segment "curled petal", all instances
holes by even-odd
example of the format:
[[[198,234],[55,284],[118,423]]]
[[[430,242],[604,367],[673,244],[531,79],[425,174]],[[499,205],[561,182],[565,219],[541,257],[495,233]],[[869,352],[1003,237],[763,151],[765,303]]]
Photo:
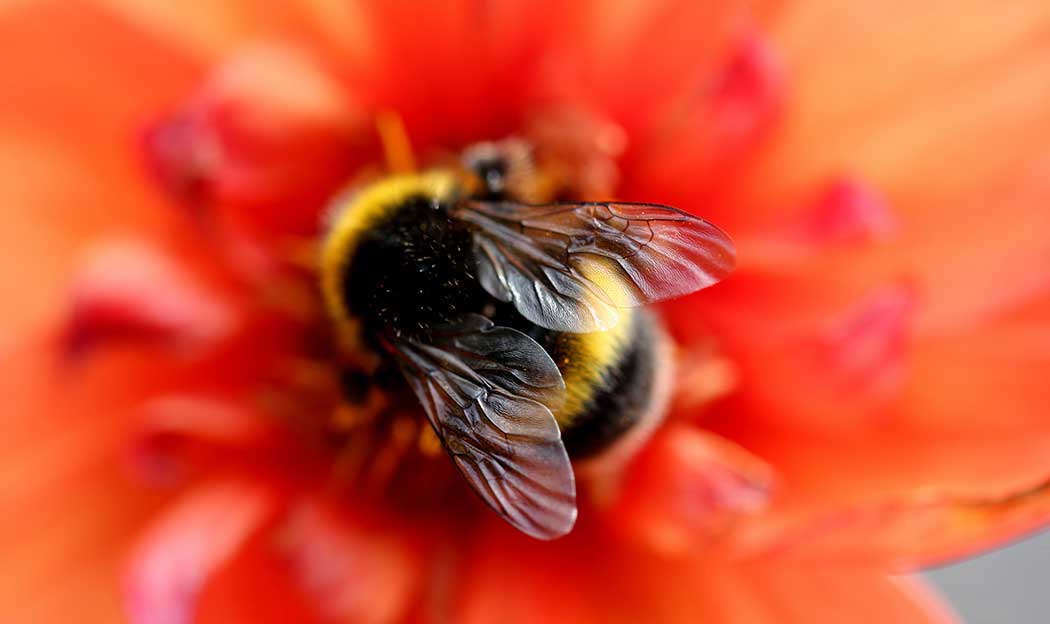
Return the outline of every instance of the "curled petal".
[[[1008,540],[1041,528],[1050,518],[1050,482],[1044,481],[1031,488],[1000,498],[977,499],[941,494],[861,504],[843,510],[789,523],[791,525],[764,536],[753,535],[752,555],[812,562],[887,565],[902,571],[935,564],[997,546]]]
[[[142,537],[132,552],[124,579],[126,612],[133,624],[188,624],[193,621],[199,595],[211,577],[226,563],[232,559],[251,536],[264,524],[276,503],[273,493],[259,486],[236,482],[215,482],[198,487],[176,502]]]
[[[774,476],[770,467],[745,450],[723,438],[682,425],[673,425],[657,437],[628,472],[622,492],[613,509],[613,517],[661,552],[680,552],[725,528],[739,515],[757,512],[766,506],[774,484]]]
[[[176,261],[159,250],[142,243],[130,241],[105,245],[90,255],[73,283],[70,314],[66,329],[65,346],[69,354],[78,355],[103,343],[126,341],[156,342],[177,349],[194,349],[211,344],[232,332],[237,322],[235,313],[222,296],[189,274]]]
[[[199,212],[227,206],[232,212],[226,217],[249,229],[278,232],[310,233],[317,227],[319,214],[327,199],[349,178],[352,171],[368,153],[366,144],[372,128],[338,83],[305,53],[277,46],[256,46],[225,62],[182,108],[148,127],[144,136],[145,157],[151,170],[171,193]]]

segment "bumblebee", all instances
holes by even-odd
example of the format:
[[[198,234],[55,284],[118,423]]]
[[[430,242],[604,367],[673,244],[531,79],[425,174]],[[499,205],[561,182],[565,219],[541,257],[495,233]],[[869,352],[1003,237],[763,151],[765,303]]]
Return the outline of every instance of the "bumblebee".
[[[708,222],[668,206],[638,203],[559,201],[535,203],[522,184],[536,177],[509,144],[486,143],[467,150],[461,165],[380,179],[336,203],[321,248],[321,286],[326,305],[346,350],[369,353],[399,369],[449,456],[476,493],[511,525],[535,538],[552,539],[570,532],[577,517],[573,463],[601,455],[638,430],[661,382],[661,329],[641,306],[693,292],[721,280],[734,266],[734,248],[728,236]]]

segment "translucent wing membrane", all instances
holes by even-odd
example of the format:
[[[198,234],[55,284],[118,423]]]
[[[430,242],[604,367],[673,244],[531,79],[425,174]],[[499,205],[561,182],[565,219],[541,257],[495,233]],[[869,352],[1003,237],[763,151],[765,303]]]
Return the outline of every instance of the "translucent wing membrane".
[[[570,532],[576,517],[574,473],[555,419],[549,406],[558,403],[565,389],[558,367],[538,343],[517,330],[495,326],[485,317],[472,315],[453,325],[436,329],[427,343],[412,339],[387,337],[387,341],[440,439],[465,478],[485,502],[516,528],[538,539],[552,539]]]
[[[617,308],[638,306],[687,294],[718,282],[731,271],[736,260],[733,245],[728,236],[712,224],[671,207],[652,204],[612,203],[563,203],[532,207],[511,202],[465,202],[451,214],[474,225],[478,278],[484,289],[499,300],[513,303],[518,312],[533,323],[555,331],[584,332],[608,330],[618,320]]]

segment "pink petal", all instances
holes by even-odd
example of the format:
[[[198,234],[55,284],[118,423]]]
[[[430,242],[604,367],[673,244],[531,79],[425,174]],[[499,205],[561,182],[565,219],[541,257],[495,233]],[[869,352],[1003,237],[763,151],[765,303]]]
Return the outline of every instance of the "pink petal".
[[[811,204],[796,227],[798,234],[812,242],[836,244],[877,240],[885,238],[895,232],[899,225],[886,200],[879,192],[858,179],[843,177],[828,182]]]
[[[259,486],[237,482],[214,482],[197,487],[181,498],[154,523],[132,551],[125,577],[125,608],[133,624],[189,624],[193,620],[198,597],[212,575],[233,558],[250,537],[260,528],[274,509],[276,502],[273,493]]]

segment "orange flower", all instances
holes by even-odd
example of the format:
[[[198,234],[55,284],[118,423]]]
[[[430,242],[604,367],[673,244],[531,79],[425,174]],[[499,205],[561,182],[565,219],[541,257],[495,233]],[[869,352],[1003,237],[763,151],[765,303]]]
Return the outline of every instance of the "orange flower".
[[[433,2],[171,3],[16,3],[0,10],[0,115],[6,139],[0,155],[7,260],[0,271],[4,351],[0,611],[3,621],[262,622],[314,621],[595,622],[948,622],[952,617],[914,580],[888,576],[984,548],[1044,525],[1050,516],[1050,431],[1042,417],[1048,361],[1050,199],[1050,61],[1046,2],[921,4],[793,3]],[[520,133],[564,156],[561,173],[578,189],[682,207],[724,226],[738,242],[740,267],[726,283],[659,308],[677,343],[675,389],[668,419],[616,477],[581,479],[580,520],[570,536],[548,544],[519,535],[482,506],[427,443],[418,413],[388,413],[375,422],[341,406],[312,276],[300,263],[327,200],[345,184],[372,178],[388,162],[434,162],[472,142]]]

